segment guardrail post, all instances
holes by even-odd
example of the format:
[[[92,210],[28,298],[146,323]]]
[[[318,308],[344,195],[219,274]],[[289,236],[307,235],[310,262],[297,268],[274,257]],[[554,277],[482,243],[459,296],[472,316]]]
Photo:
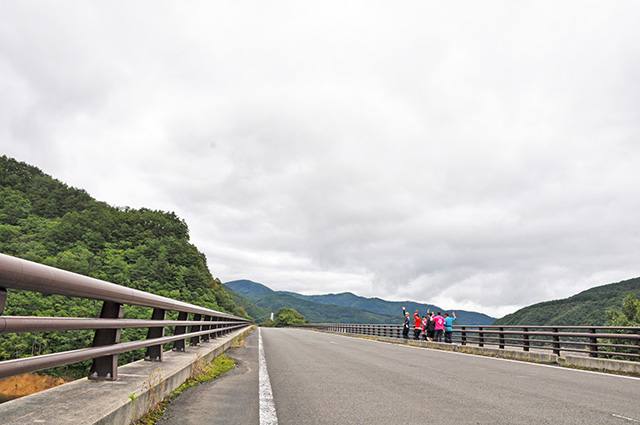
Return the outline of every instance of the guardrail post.
[[[527,352],[530,350],[529,333],[528,335],[529,329],[527,328],[523,328],[523,349],[526,353]]]
[[[190,338],[190,346],[199,346],[200,344],[200,336],[194,336]],[[201,329],[201,325],[192,325],[190,329],[190,332],[199,332]],[[194,314],[193,320],[196,321],[201,321],[202,319],[202,315],[200,314]]]
[[[599,351],[597,338],[591,337],[590,336],[589,356],[592,357],[598,357],[598,349]],[[590,334],[594,334],[596,333],[596,329],[594,328],[590,328],[589,331]]]
[[[639,356],[640,354],[640,339],[638,339],[637,341],[638,351]],[[640,336],[640,330],[637,331],[638,336]]]
[[[210,340],[210,334],[206,334],[201,337],[202,342],[209,342]],[[213,317],[211,316],[205,316],[204,321],[206,322],[204,323],[209,322],[213,320]],[[202,326],[202,330],[209,330],[211,329],[211,325],[209,324]]]
[[[461,345],[466,345],[466,328],[467,327],[463,326],[461,328]]]
[[[559,356],[560,356],[560,348],[559,337],[558,332],[559,334],[559,328],[552,328],[552,332],[554,333],[553,338],[553,353]]]
[[[173,351],[185,352],[185,343],[186,339],[181,339],[183,340],[178,340],[174,342]],[[175,327],[174,335],[180,335],[186,333],[186,325],[180,325]],[[188,313],[184,312],[179,312],[178,319],[180,321],[188,321]]]
[[[478,327],[478,345],[479,347],[483,347],[484,345],[484,338],[483,327]]]
[[[212,330],[214,331],[209,334],[211,339],[216,339],[218,335],[217,330],[220,325],[218,324],[213,324],[215,325],[210,325],[210,330]],[[216,318],[216,321],[219,321],[220,319],[221,318]]]
[[[504,349],[505,347],[505,342],[504,333],[504,329],[503,327],[499,327],[498,331],[499,331],[498,339],[499,341],[499,347],[500,349]]]
[[[118,354],[100,357],[94,359],[89,374],[88,379],[93,380],[117,380]],[[95,347],[116,344],[120,342],[121,328],[115,329],[100,329],[96,330],[92,346]],[[119,303],[108,301],[104,301],[101,313],[100,318],[113,318],[121,319],[123,315],[124,306]]]
[[[162,344],[158,344],[147,348],[146,354],[144,359],[147,361],[163,361],[163,353]],[[164,327],[149,327],[147,335],[147,339],[160,338],[164,337]],[[158,308],[154,308],[152,315],[152,320],[162,320],[162,321],[166,319],[166,310]]]
[[[1,288],[0,286],[0,316],[3,314],[6,303],[7,297],[7,291],[5,288]]]

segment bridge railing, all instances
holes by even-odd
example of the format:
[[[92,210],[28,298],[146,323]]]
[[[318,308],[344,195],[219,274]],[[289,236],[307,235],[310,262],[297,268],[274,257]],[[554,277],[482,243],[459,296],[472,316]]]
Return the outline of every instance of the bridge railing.
[[[520,348],[524,351],[529,351],[533,349],[550,351],[559,356],[563,352],[580,353],[591,357],[618,358],[633,360],[640,360],[640,327],[573,326],[474,326],[458,325],[453,327],[452,342],[464,345],[472,344],[480,347],[489,346],[496,346],[502,349],[509,347]],[[402,338],[402,325],[352,324],[309,324],[297,326],[333,332],[383,337]],[[413,328],[409,334],[413,337]]]
[[[229,314],[92,278],[6,255],[0,253],[0,336],[11,333],[80,330],[95,330],[92,347],[23,358],[0,361],[0,378],[71,364],[87,360],[93,360],[88,379],[117,380],[118,354],[146,347],[145,361],[163,361],[163,344],[173,342],[173,351],[185,351],[188,338],[190,346],[194,346],[251,324],[249,320]],[[7,290],[19,290],[97,300],[103,301],[100,318],[2,316],[9,294]],[[124,304],[152,308],[151,320],[123,319]],[[127,328],[147,328],[146,339],[120,343],[121,330]],[[169,311],[178,313],[178,320],[165,320]],[[165,336],[165,328],[173,328],[173,335]]]

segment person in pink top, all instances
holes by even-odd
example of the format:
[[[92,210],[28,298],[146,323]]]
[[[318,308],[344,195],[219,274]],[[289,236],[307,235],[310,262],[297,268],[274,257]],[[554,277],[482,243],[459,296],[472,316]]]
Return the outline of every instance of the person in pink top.
[[[435,325],[435,336],[434,341],[437,342],[442,342],[443,334],[444,333],[445,321],[443,317],[442,318],[441,313],[442,312],[438,311],[436,316],[434,317],[433,318]]]

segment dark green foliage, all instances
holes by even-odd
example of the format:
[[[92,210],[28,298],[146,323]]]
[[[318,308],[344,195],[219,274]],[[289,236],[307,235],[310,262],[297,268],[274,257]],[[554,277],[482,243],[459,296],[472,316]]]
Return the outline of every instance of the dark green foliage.
[[[607,311],[607,326],[626,327],[640,327],[640,302],[634,293],[630,293],[624,299],[620,309],[616,308],[612,308]]]
[[[640,327],[640,300],[636,297],[634,293],[630,293],[624,299],[620,308],[612,308],[606,311],[607,321],[606,326],[613,326],[621,328],[628,327]],[[603,348],[602,351],[612,351],[638,354],[638,341],[632,340],[624,340],[600,339],[600,343],[628,345],[633,348],[623,348],[619,347],[615,349],[608,347]],[[636,330],[619,329],[614,333],[625,334],[637,334]],[[629,360],[629,358],[622,356],[613,356],[614,359],[620,359]]]
[[[308,296],[295,293],[282,291],[276,292],[261,284],[247,280],[226,282],[226,286],[238,292],[261,307],[275,309],[285,306],[291,306],[301,312],[313,323],[351,323],[390,324],[402,322],[402,305],[412,312],[418,310],[421,315],[426,315],[428,310],[445,312],[445,310],[433,305],[410,302],[394,302],[383,300],[379,298],[364,298],[351,293],[346,293]],[[478,325],[491,325],[496,319],[484,314],[456,309],[458,319],[455,324]]]
[[[309,322],[298,312],[291,308],[282,307],[275,315],[273,320],[269,319],[265,322],[259,326],[265,326],[279,328],[283,328],[286,326],[298,325],[302,325]]]
[[[205,256],[189,243],[189,231],[186,223],[173,213],[146,209],[115,208],[91,198],[85,191],[69,187],[32,166],[1,156],[0,161],[0,252],[118,284],[241,316],[245,315],[222,288],[221,282],[212,276],[207,266]],[[94,300],[84,300],[10,290],[4,315],[98,317],[102,303]],[[87,347],[92,343],[93,331],[70,331],[0,336],[0,359],[16,358],[28,355],[43,354]],[[125,318],[151,318],[151,309],[125,305]],[[122,342],[146,338],[146,330],[128,329],[122,332]],[[58,373],[78,376],[86,372],[86,363],[58,369]],[[120,362],[125,363],[142,357],[142,351],[119,355]]]
[[[280,308],[274,317],[273,326],[278,327],[284,327],[293,325],[304,324],[309,322],[299,313],[295,310],[290,308]]]
[[[235,281],[225,283],[225,285],[233,290],[237,293],[244,296],[249,295],[257,295],[275,292],[263,284],[262,284],[248,280],[237,280]]]
[[[631,292],[640,293],[640,277],[629,280],[601,286],[584,291],[569,298],[539,303],[523,308],[496,321],[495,325],[511,325],[568,326],[604,326],[607,322],[607,310],[620,306],[627,295]]]

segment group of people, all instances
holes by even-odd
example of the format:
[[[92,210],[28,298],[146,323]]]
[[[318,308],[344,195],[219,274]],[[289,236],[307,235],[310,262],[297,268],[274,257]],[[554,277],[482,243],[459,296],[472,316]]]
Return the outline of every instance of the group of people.
[[[451,343],[453,330],[452,325],[456,318],[455,312],[452,312],[452,317],[447,313],[442,316],[439,310],[436,315],[428,309],[426,316],[420,317],[417,309],[414,314],[414,339],[419,340],[421,333],[425,341],[436,342],[443,342],[443,335],[445,343]],[[403,315],[404,319],[403,332],[403,338],[409,339],[410,322],[409,311],[408,313],[403,305]]]

